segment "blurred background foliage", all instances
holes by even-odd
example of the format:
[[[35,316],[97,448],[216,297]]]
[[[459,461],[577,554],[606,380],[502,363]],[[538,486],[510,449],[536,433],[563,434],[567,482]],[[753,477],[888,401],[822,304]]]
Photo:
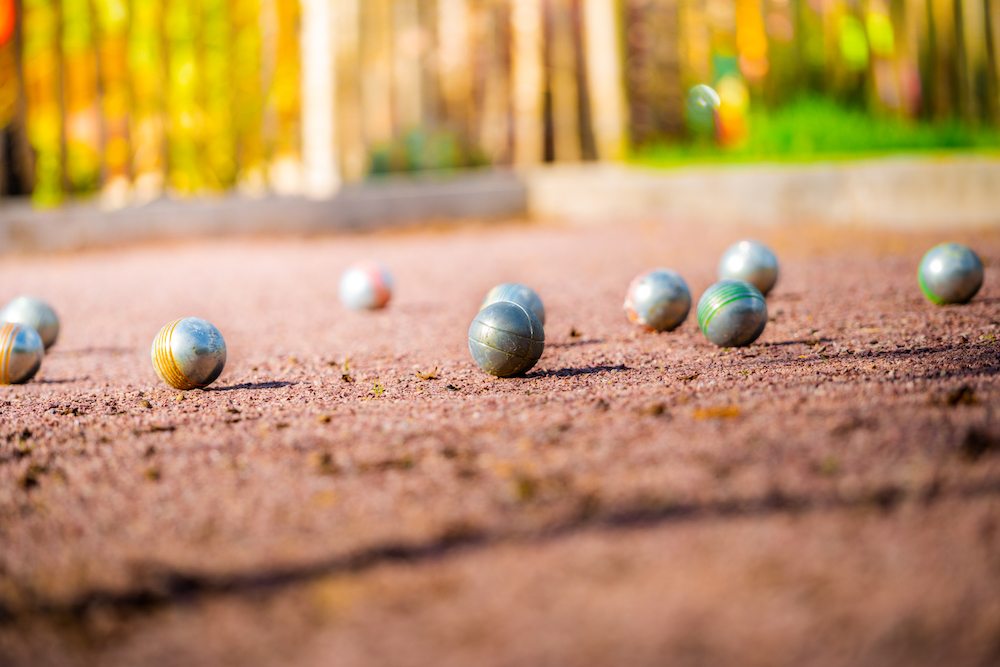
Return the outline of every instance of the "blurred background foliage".
[[[58,205],[68,196],[95,196],[109,209],[159,198],[236,191],[252,197],[268,193],[328,196],[342,183],[391,172],[589,160],[629,160],[657,166],[709,161],[805,160],[877,155],[900,151],[995,150],[1000,147],[1000,0],[208,0],[0,0],[0,196],[29,194],[38,206]]]

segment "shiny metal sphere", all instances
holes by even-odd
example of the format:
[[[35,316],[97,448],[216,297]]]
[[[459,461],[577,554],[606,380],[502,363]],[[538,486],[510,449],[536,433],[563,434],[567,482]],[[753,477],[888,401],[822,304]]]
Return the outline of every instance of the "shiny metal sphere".
[[[978,291],[983,283],[984,271],[982,262],[976,253],[967,247],[953,243],[937,245],[925,254],[919,267],[918,279],[921,290],[928,299],[938,305],[968,302]]]
[[[778,276],[778,261],[773,252],[766,246],[758,241],[750,240],[743,240],[727,248],[721,257],[718,268],[718,276],[720,280],[745,280],[755,286],[765,297],[776,283]]]
[[[175,388],[185,390],[206,387],[219,377],[226,363],[226,344],[220,332],[210,323],[200,318],[190,317],[177,320],[163,327],[154,340],[151,351],[152,364],[157,374],[165,383]]]
[[[470,327],[468,337],[469,348],[474,360],[482,370],[499,377],[510,377],[524,373],[534,366],[541,356],[544,349],[544,331],[541,322],[531,309],[510,301],[499,301],[485,307],[477,314]]]
[[[12,322],[25,324],[33,328],[42,339],[45,350],[49,349],[56,341],[59,333],[59,320],[53,309],[44,301],[38,298],[30,296],[19,296],[6,304],[0,311],[0,322]]]
[[[699,326],[707,338],[713,343],[721,347],[739,347],[749,345],[755,341],[763,331],[768,321],[767,308],[765,298],[756,287],[743,280],[723,280],[708,288],[699,301],[697,311]]]
[[[352,265],[342,274],[339,285],[339,294],[340,300],[345,307],[355,310],[372,310],[384,307],[389,301],[392,295],[393,281],[391,275],[385,267],[379,263],[371,260],[362,260]]]
[[[689,312],[691,304],[690,292],[686,283],[677,272],[667,269],[653,269],[637,276],[630,283],[623,306],[629,321],[651,331],[672,331],[682,324]]]
[[[24,324],[12,322],[2,322],[0,326],[0,384],[20,384],[29,381],[37,372],[40,367],[44,354],[44,345],[42,339],[34,328]]]
[[[510,301],[521,305],[533,311],[544,327],[546,321],[544,304],[536,292],[523,284],[511,282],[497,285],[487,293],[480,305],[480,310],[493,303],[500,301]]]

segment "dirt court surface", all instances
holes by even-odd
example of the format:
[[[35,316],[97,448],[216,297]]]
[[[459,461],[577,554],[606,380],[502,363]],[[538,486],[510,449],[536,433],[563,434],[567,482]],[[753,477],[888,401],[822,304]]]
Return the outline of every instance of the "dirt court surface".
[[[0,260],[0,301],[24,292],[48,299],[61,315],[62,333],[34,382],[0,388],[0,665],[979,665],[1000,663],[1000,232],[908,235],[807,227],[707,230],[695,224],[640,223],[588,227],[512,223],[340,237],[205,242]],[[772,319],[758,342],[746,349],[718,350],[702,337],[693,312],[676,332],[649,335],[626,322],[621,306],[629,279],[655,265],[673,268],[686,277],[695,302],[714,277],[717,259],[728,244],[748,234],[769,242],[781,261],[781,277],[767,304]],[[467,329],[486,290],[508,279],[534,286],[547,306],[546,353],[527,377],[501,380],[478,371],[467,349]],[[210,320],[227,338],[229,360],[222,377],[206,391],[175,391],[155,378],[148,350],[160,326],[189,314]],[[952,240],[972,245],[988,267],[984,287],[969,305],[935,307],[920,294],[915,274],[921,255],[934,244]],[[347,312],[336,300],[339,272],[362,256],[380,259],[396,276],[395,298],[382,313]]]

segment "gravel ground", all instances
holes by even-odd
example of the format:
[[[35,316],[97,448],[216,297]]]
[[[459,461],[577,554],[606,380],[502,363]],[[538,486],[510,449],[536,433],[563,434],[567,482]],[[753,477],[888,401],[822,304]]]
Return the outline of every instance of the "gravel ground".
[[[706,231],[698,225],[621,223],[587,228],[513,222],[365,235],[199,242],[60,255],[5,257],[0,263],[0,301],[27,292],[48,299],[61,315],[63,331],[34,382],[0,388],[0,665],[775,665],[1000,664],[1000,333],[1000,232],[907,235],[805,226]],[[649,334],[628,324],[620,307],[630,278],[655,265],[676,269],[688,280],[695,301],[711,282],[722,249],[744,235],[760,237],[778,253],[783,272],[767,303],[771,320],[758,342],[746,349],[718,350],[700,335],[694,313],[673,333]],[[474,367],[465,342],[468,327],[486,290],[508,279],[532,285],[545,300],[547,345],[540,363],[524,378],[497,380]],[[177,392],[158,381],[148,351],[160,326],[189,314],[210,320],[225,335],[230,359],[221,378],[206,391]],[[984,288],[969,305],[935,307],[921,296],[914,272],[930,246],[948,239],[972,245],[988,266]],[[346,312],[336,299],[339,272],[361,256],[379,259],[394,272],[397,289],[387,310],[371,313]]]

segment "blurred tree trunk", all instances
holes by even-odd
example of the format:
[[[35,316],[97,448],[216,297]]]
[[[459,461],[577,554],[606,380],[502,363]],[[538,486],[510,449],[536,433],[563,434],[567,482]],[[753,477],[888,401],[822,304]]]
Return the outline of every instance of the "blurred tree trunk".
[[[235,156],[236,150],[232,109],[234,86],[232,63],[231,37],[233,24],[230,17],[229,0],[202,0],[203,12],[201,30],[201,60],[204,77],[203,93],[204,125],[202,132],[202,178],[207,187],[214,189],[226,189],[235,182],[236,170]]]
[[[614,0],[582,0],[584,46],[588,85],[591,103],[590,115],[593,120],[593,131],[598,160],[616,160],[623,157],[626,146],[626,106],[622,70],[624,63],[620,42],[620,22],[618,3]]]
[[[129,30],[128,59],[132,97],[132,110],[129,128],[132,140],[134,180],[133,197],[139,203],[147,202],[159,196],[163,191],[166,169],[164,150],[165,144],[165,69],[163,55],[163,7],[161,2],[134,2]]]
[[[963,100],[962,106],[963,116],[968,122],[977,123],[985,119],[984,104],[987,98],[987,89],[986,78],[988,74],[986,20],[984,0],[956,0],[956,10],[959,24],[958,41],[960,45],[960,62],[962,66],[959,73]]]
[[[512,38],[511,43],[511,63],[514,142],[513,157],[514,165],[525,166],[539,163],[544,158],[544,86],[542,28],[542,0],[512,0],[511,17]]]
[[[103,207],[115,209],[125,205],[129,197],[129,159],[130,155],[128,125],[130,105],[128,61],[127,56],[129,15],[125,0],[95,0],[98,30],[98,58],[101,86],[101,106],[103,114],[103,149],[104,175],[101,199]]]
[[[422,120],[422,57],[425,45],[425,36],[420,24],[417,0],[392,0],[392,84],[396,135],[419,128]]]
[[[472,143],[472,117],[474,112],[473,67],[482,45],[472,43],[472,32],[470,0],[439,0],[437,8],[437,72],[444,112],[449,125],[457,131],[466,145]]]
[[[362,5],[361,20],[361,57],[358,67],[363,74],[361,84],[362,106],[362,117],[366,142],[370,146],[391,142],[394,133],[392,91],[392,0],[365,0]]]
[[[711,59],[710,36],[704,0],[680,0],[678,18],[679,24],[679,50],[681,54],[681,80],[685,88],[698,84],[711,84]],[[797,1],[793,0],[792,5],[799,5]]]
[[[593,86],[603,85],[603,92],[595,92],[592,97],[595,104],[595,134],[598,138],[598,154],[603,160],[623,154],[625,127],[630,128],[632,142],[640,143],[668,136],[683,135],[683,98],[680,88],[680,44],[678,32],[678,10],[674,0],[630,0],[627,4],[628,9],[626,33],[628,37],[627,56],[622,60],[617,47],[617,34],[611,39],[607,15],[613,8],[612,0],[584,0],[593,7],[604,8],[605,16],[585,22],[585,35],[590,36],[590,25],[600,21],[603,40],[602,55],[594,51],[588,61]],[[613,121],[621,126],[617,153],[613,152],[608,138],[601,139],[596,129],[604,124],[603,134],[608,135]],[[619,82],[623,62],[628,80],[628,107],[622,93],[613,91],[610,77]],[[603,84],[597,84],[595,67],[602,72]],[[597,114],[604,114],[603,121]]]
[[[322,199],[332,197],[340,185],[339,162],[336,152],[336,129],[333,124],[337,114],[335,106],[336,75],[337,69],[334,65],[335,44],[333,40],[336,30],[332,0],[303,0],[301,4],[302,103],[301,118],[304,193],[311,198]]]
[[[274,64],[267,104],[274,117],[273,146],[269,171],[269,179],[273,189],[280,194],[298,194],[302,187],[301,162],[301,129],[300,58],[299,42],[300,24],[299,3],[282,0],[272,1],[274,32],[273,40]]]
[[[505,2],[485,0],[478,23],[482,26],[480,35],[481,49],[485,62],[481,81],[482,97],[481,110],[479,115],[478,138],[481,146],[494,164],[506,164],[513,161],[513,138],[511,60],[511,35],[510,6]]]
[[[203,74],[198,66],[196,31],[198,19],[197,7],[194,0],[167,0],[164,17],[164,25],[167,41],[167,104],[169,121],[168,144],[168,178],[170,186],[179,194],[191,194],[201,190],[203,185],[199,146],[205,118],[198,102]]]
[[[367,168],[367,154],[364,140],[360,93],[361,81],[359,62],[360,52],[360,9],[359,0],[338,0],[335,4],[337,13],[336,26],[337,33],[336,42],[337,93],[336,107],[338,111],[338,143],[340,147],[342,172],[345,180],[356,181],[363,177]]]
[[[989,68],[986,109],[991,123],[995,126],[1000,125],[1000,0],[983,0],[987,18],[988,56]]]
[[[926,14],[923,10],[923,0],[903,0],[903,4],[899,6],[898,14],[893,15],[894,25],[899,26],[896,43],[897,51],[897,64],[901,95],[901,109],[909,118],[915,118],[920,112],[923,102],[923,93],[921,79],[921,45],[927,32]]]
[[[97,186],[100,172],[100,119],[97,89],[97,65],[89,0],[61,0],[61,45],[62,49],[65,156],[65,174],[71,190],[79,192],[93,191]]]
[[[573,0],[548,0],[547,60],[549,73],[554,159],[563,162],[580,160],[582,155],[579,111],[581,102],[578,84],[577,60],[573,35],[574,27]]]
[[[262,132],[263,103],[261,86],[262,54],[263,45],[258,20],[261,10],[260,0],[231,0],[232,31],[233,111],[233,129],[237,164],[236,179],[237,186],[247,195],[256,196],[263,194],[266,186]]]
[[[958,90],[956,90],[956,69],[955,38],[956,34],[955,13],[956,0],[928,0],[928,30],[929,69],[926,81],[929,87],[928,112],[931,117],[943,118],[951,115],[957,107]]]
[[[60,71],[58,37],[58,13],[54,0],[24,0],[23,13],[22,73],[25,93],[27,134],[35,155],[35,173],[32,198],[37,206],[54,206],[62,200],[62,135],[63,121],[60,102]]]

